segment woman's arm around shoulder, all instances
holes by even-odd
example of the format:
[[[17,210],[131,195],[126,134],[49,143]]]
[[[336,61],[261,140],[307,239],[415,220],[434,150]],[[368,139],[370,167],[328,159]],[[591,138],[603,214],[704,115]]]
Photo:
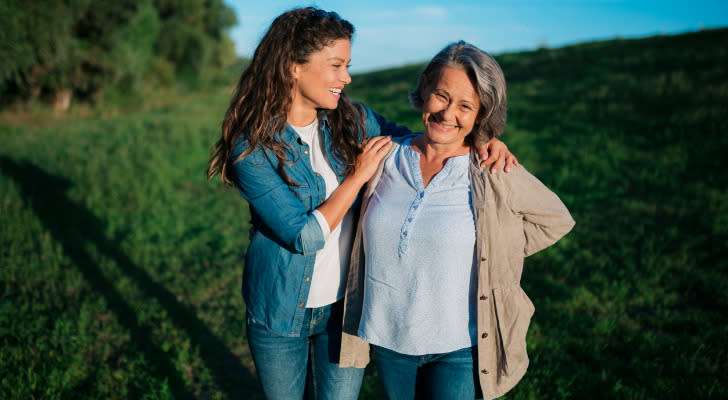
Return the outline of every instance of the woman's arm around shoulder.
[[[365,115],[366,137],[386,136],[397,137],[403,137],[412,134],[411,130],[405,126],[402,125],[398,125],[394,122],[387,121],[386,118],[365,106],[360,104],[365,109]]]
[[[483,166],[491,165],[490,172],[493,173],[505,166],[504,171],[509,172],[514,167],[519,167],[517,158],[510,152],[505,144],[497,138],[493,138],[488,142],[477,147],[478,152],[481,156]],[[419,135],[422,133],[414,133],[407,127],[388,121],[382,116],[362,104],[366,114],[366,137],[385,136],[390,136],[394,138],[401,138],[413,135]]]

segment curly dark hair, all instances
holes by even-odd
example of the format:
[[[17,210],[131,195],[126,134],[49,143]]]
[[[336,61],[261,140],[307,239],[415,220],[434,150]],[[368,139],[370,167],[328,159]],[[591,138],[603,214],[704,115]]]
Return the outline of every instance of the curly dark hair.
[[[289,10],[276,18],[256,49],[251,63],[242,74],[222,123],[222,135],[210,150],[211,156],[207,171],[208,180],[219,173],[224,184],[233,185],[232,164],[246,157],[259,146],[271,150],[278,160],[278,171],[286,182],[293,184],[283,169],[288,162],[285,150],[291,146],[280,139],[281,132],[285,129],[288,112],[292,102],[293,77],[290,72],[293,63],[306,64],[311,54],[333,44],[338,39],[351,40],[354,32],[353,25],[336,14],[312,7]],[[342,93],[336,109],[318,111],[326,113],[330,124],[334,155],[346,166],[346,174],[351,172],[360,149],[360,136],[364,131],[365,112],[362,106],[351,101]],[[248,147],[236,160],[232,159],[234,146],[242,134],[248,142]]]

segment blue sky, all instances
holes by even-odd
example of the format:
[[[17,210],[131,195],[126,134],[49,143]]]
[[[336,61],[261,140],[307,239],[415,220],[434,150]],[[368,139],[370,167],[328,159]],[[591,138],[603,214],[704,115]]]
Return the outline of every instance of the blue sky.
[[[628,38],[695,31],[703,28],[728,27],[728,0],[665,0],[661,1],[641,0],[460,0],[442,1],[378,0],[301,2],[293,0],[224,0],[235,9],[240,24],[230,31],[240,56],[251,56],[258,42],[276,16],[291,8],[313,5],[328,11],[335,11],[355,25],[356,31],[352,47],[351,72],[361,72],[426,61],[448,43],[458,40],[466,40],[493,54],[522,50],[534,49],[541,45],[556,47],[573,43],[619,37]]]

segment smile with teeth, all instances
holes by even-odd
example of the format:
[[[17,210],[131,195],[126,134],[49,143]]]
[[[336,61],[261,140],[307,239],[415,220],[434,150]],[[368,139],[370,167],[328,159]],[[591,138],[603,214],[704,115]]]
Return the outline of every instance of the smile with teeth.
[[[445,130],[458,128],[458,124],[449,124],[439,120],[433,116],[430,117],[431,122],[432,122],[441,128]]]
[[[329,91],[334,94],[339,96],[342,91],[342,89],[336,88],[330,88]]]

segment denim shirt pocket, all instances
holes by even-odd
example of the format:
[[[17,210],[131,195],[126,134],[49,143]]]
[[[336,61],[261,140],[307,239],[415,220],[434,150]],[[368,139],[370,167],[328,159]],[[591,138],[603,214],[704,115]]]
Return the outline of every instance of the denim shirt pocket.
[[[294,195],[299,199],[306,208],[310,210],[314,208],[313,203],[311,190],[309,186],[305,184],[300,184],[297,186],[290,186],[289,188]]]

